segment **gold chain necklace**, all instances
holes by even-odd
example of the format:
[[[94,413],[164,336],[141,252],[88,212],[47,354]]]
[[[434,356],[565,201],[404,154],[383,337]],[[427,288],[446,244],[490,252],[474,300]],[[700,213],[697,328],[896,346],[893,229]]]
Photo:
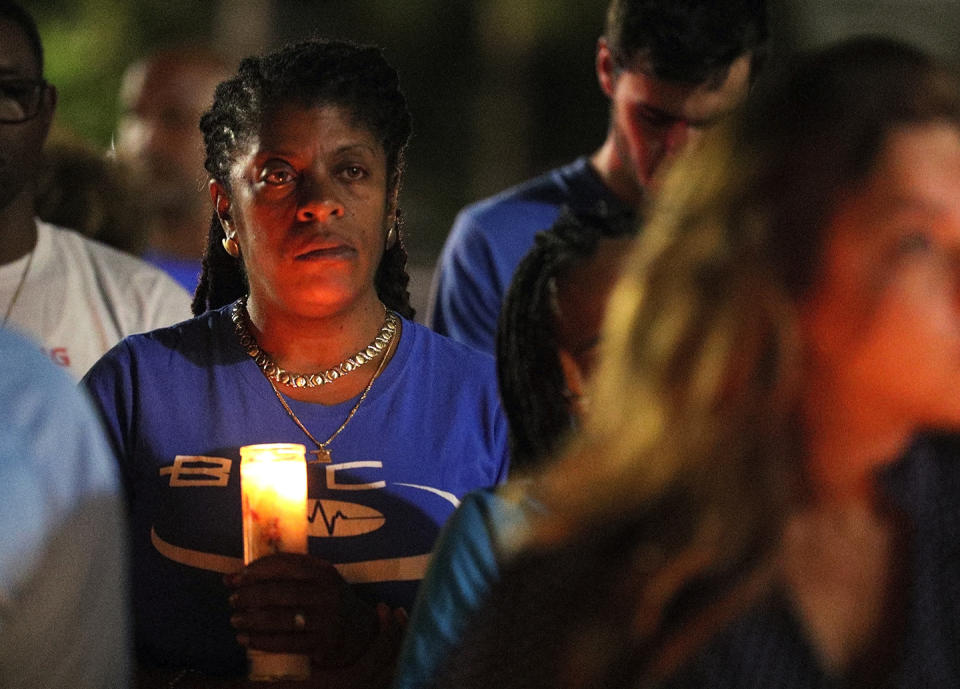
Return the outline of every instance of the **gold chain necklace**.
[[[294,388],[311,388],[334,382],[341,377],[350,373],[371,360],[388,348],[399,326],[400,321],[398,316],[384,307],[385,318],[380,330],[372,342],[363,349],[327,370],[314,373],[302,373],[288,372],[271,359],[269,355],[261,348],[247,326],[248,314],[246,308],[246,297],[242,297],[231,308],[231,318],[241,344],[271,382]]]
[[[305,435],[317,446],[317,450],[310,451],[317,458],[311,461],[322,463],[332,463],[332,457],[328,446],[345,428],[357,412],[375,382],[380,375],[389,357],[389,349],[384,352],[376,370],[354,405],[341,425],[323,442],[318,441],[297,416],[278,389],[271,378],[267,375],[267,380],[281,404],[289,416]]]
[[[5,327],[11,313],[21,293],[31,266],[36,246],[30,252],[27,259],[25,267],[9,304],[4,315],[0,328]]]

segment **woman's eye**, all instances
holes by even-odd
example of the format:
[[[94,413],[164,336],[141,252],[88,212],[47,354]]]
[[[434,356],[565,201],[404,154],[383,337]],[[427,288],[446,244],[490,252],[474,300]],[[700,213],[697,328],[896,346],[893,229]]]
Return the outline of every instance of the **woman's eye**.
[[[342,169],[342,174],[349,180],[359,180],[366,177],[366,170],[362,167],[353,165],[351,166],[347,166]]]
[[[286,167],[266,168],[261,175],[261,180],[266,183],[272,185],[283,185],[293,180],[294,176],[293,171]]]

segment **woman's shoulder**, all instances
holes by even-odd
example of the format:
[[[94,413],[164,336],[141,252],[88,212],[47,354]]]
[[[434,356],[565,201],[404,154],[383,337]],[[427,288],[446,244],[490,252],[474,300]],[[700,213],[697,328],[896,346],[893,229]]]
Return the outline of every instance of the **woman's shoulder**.
[[[438,399],[466,399],[495,401],[499,405],[494,357],[434,332],[423,325],[405,320],[399,355],[404,378],[415,380],[422,395],[425,386],[439,394]]]
[[[960,433],[934,433],[930,432],[917,436],[898,461],[881,472],[881,477],[889,497],[902,509],[917,516],[943,516],[944,512],[955,514],[960,526]]]
[[[87,378],[101,374],[104,370],[136,368],[145,369],[175,365],[179,361],[189,361],[192,365],[212,363],[217,350],[215,343],[223,339],[230,326],[229,317],[221,310],[213,310],[173,325],[127,336],[107,352],[88,372]]]
[[[218,338],[230,328],[229,316],[222,309],[209,311],[172,325],[129,336],[125,340],[130,348],[135,350],[148,351],[152,348],[159,347],[171,350],[185,349],[208,341],[212,338]]]
[[[476,367],[486,373],[488,369],[492,371],[494,367],[494,357],[488,353],[483,352],[444,335],[438,333],[421,324],[412,321],[404,320],[403,324],[404,330],[412,334],[413,348],[413,354],[420,356],[427,356],[440,362],[449,362],[463,368],[464,373],[468,374],[469,370]]]

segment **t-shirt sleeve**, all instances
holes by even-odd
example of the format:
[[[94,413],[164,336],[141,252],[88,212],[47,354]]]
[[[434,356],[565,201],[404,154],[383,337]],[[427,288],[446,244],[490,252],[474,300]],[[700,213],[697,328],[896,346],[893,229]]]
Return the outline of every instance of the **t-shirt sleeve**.
[[[117,458],[128,499],[132,497],[131,492],[132,485],[127,472],[129,468],[125,459],[130,456],[130,431],[133,414],[132,375],[132,358],[129,343],[125,340],[111,348],[85,375],[80,384],[92,399],[94,408],[98,413],[113,453]]]
[[[482,490],[467,495],[442,532],[426,575],[420,587],[398,666],[395,689],[412,689],[431,686],[436,673],[451,649],[457,645],[464,630],[480,606],[493,583],[500,578],[496,550],[498,522],[490,514],[499,509],[502,499],[492,491]]]
[[[145,297],[147,308],[143,315],[143,322],[138,332],[145,332],[159,328],[169,326],[189,319],[193,316],[191,306],[192,296],[180,285],[174,280],[163,273],[158,273],[155,282],[148,291]]]
[[[125,293],[111,295],[111,300],[120,311],[119,316],[122,323],[122,332],[124,336],[138,333],[142,333],[173,325],[192,318],[191,302],[192,295],[160,268],[129,256],[124,256],[127,279],[121,283],[119,280],[113,289],[122,289]],[[102,263],[105,257],[99,257]]]
[[[427,324],[435,331],[478,349],[493,354],[495,349],[496,332],[502,298],[502,289],[497,285],[496,272],[488,240],[481,226],[473,218],[467,209],[457,217],[441,255],[428,309]]]

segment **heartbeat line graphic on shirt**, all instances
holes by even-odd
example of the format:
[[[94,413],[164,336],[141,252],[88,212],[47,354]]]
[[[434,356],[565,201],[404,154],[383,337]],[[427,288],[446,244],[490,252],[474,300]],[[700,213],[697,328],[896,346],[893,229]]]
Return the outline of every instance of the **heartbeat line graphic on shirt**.
[[[384,515],[375,509],[366,506],[348,502],[320,499],[308,500],[308,535],[316,537],[338,537],[353,536],[368,533],[379,529],[386,521]]]

